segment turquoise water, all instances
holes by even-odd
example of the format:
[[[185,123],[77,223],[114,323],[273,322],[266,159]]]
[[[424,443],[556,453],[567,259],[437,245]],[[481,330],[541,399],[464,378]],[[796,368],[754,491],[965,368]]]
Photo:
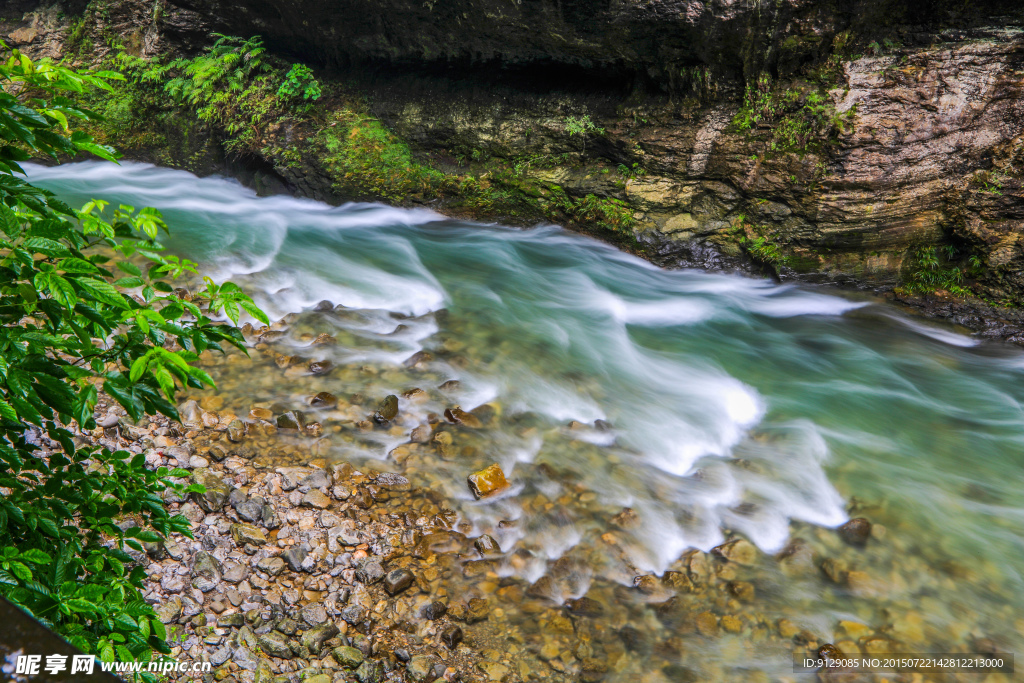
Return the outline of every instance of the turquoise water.
[[[78,205],[93,197],[161,209],[173,231],[167,247],[201,263],[204,273],[243,284],[273,318],[308,310],[324,299],[352,310],[316,320],[339,337],[339,345],[319,351],[340,367],[370,365],[377,369],[361,391],[375,397],[408,389],[401,362],[422,348],[435,354],[429,377],[461,381],[450,402],[469,410],[489,402],[501,411],[499,425],[467,437],[474,450],[464,460],[425,456],[404,468],[416,482],[442,489],[475,533],[493,533],[507,552],[527,548],[531,559],[504,571],[533,582],[560,556],[586,557],[593,574],[556,598],[579,597],[592,585],[629,585],[635,573],[663,573],[689,548],[710,549],[735,531],[771,555],[798,533],[815,547],[816,558],[838,554],[872,575],[873,588],[866,592],[834,587],[818,574],[802,576],[766,594],[757,609],[796,620],[825,640],[838,640],[837,621],[853,619],[902,641],[911,652],[941,652],[993,637],[1009,652],[1020,642],[1024,556],[1024,355],[1018,347],[979,342],[951,328],[911,317],[871,298],[692,270],[663,270],[593,240],[548,225],[526,230],[452,220],[430,212],[356,203],[338,207],[286,197],[261,198],[233,181],[132,164],[88,163],[30,170],[30,179]],[[334,443],[335,455],[398,469],[393,450],[409,439],[397,433]],[[298,401],[314,385],[225,377],[220,390],[263,401]],[[514,485],[496,500],[474,502],[465,485],[466,472],[490,462],[499,462]],[[830,531],[853,516],[866,516],[881,527],[866,552],[844,548]],[[620,534],[627,561],[608,552],[598,539],[623,505],[637,511],[641,526]],[[410,429],[447,406],[436,392],[423,403],[403,400],[400,425]],[[920,633],[898,625],[907,612],[924,621]],[[541,462],[559,470],[561,481],[537,473]],[[535,504],[538,498],[560,501],[554,513]],[[501,519],[521,520],[513,530],[496,531]],[[719,641],[698,651],[719,652]]]

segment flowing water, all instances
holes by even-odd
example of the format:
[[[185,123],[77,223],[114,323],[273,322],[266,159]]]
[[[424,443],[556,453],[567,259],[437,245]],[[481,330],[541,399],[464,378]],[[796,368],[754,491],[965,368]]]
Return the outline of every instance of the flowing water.
[[[588,644],[615,680],[742,680],[792,676],[792,643],[844,642],[844,651],[911,652],[1014,651],[1024,630],[1024,354],[1016,347],[982,343],[865,297],[692,270],[664,270],[590,239],[548,225],[524,230],[447,219],[432,212],[361,203],[338,207],[287,197],[260,198],[234,181],[133,164],[87,163],[30,170],[30,179],[78,205],[94,197],[161,209],[172,229],[168,249],[200,262],[204,274],[241,283],[287,332],[267,353],[233,357],[215,367],[221,397],[240,416],[254,406],[305,407],[314,393],[328,390],[342,398],[337,408],[318,414],[328,436],[303,452],[407,474],[414,484],[438,490],[456,507],[461,531],[494,536],[505,555],[490,567],[500,576],[524,579],[555,603],[586,594],[609,606]],[[571,669],[572,639],[525,602],[509,601],[504,622],[552,674]],[[481,417],[480,429],[434,426],[454,438],[409,444],[409,432],[457,404]],[[737,534],[764,551],[750,564],[713,562],[706,571],[689,549],[708,550]],[[631,589],[636,576],[690,568],[685,604],[666,607],[667,588]],[[492,463],[501,465],[512,486],[498,497],[474,501],[465,476]],[[865,549],[840,542],[834,527],[861,515],[876,525]],[[392,429],[368,429],[364,419],[388,393],[403,396]],[[274,356],[334,361],[334,371],[319,377]],[[693,624],[692,614],[710,611],[719,628]],[[310,345],[324,331],[337,339],[334,345]],[[423,349],[431,356],[414,366],[402,363]],[[341,306],[332,312],[311,310],[324,299]],[[468,582],[466,591],[494,591]]]

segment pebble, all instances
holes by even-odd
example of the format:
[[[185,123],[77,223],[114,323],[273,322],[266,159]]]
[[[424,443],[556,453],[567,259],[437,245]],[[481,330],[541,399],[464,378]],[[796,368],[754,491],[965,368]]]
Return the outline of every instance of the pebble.
[[[410,587],[414,583],[415,577],[409,570],[400,568],[391,571],[386,574],[383,579],[383,585],[385,590],[389,595],[394,596]]]

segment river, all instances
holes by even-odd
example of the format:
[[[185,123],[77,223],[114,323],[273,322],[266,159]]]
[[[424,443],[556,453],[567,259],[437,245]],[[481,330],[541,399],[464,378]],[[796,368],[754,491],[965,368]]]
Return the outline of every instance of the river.
[[[423,210],[354,203],[339,207],[284,196],[260,197],[231,179],[205,178],[146,165],[86,162],[49,168],[30,166],[29,179],[77,206],[94,197],[161,210],[171,228],[168,249],[199,262],[204,273],[241,284],[275,320],[292,313],[280,351],[333,361],[335,371],[318,377],[259,358],[216,366],[219,391],[241,416],[252,406],[305,407],[311,394],[327,390],[347,399],[321,418],[330,437],[315,454],[402,473],[450,499],[468,535],[491,534],[505,555],[498,574],[545,584],[549,601],[598,596],[610,634],[639,633],[631,649],[656,658],[667,680],[749,679],[792,676],[786,622],[824,642],[844,641],[871,652],[971,652],[982,643],[1012,653],[1024,632],[1024,355],[1018,347],[977,341],[956,330],[910,316],[869,296],[787,285],[737,275],[662,269],[594,240],[548,225],[522,229],[454,220]],[[750,566],[714,568],[726,582],[721,596],[701,598],[719,621],[721,635],[694,634],[655,608],[669,593],[631,589],[635,576],[676,570],[688,549],[707,550],[737,535],[762,551]],[[455,404],[483,415],[483,427],[458,433],[453,448],[409,447],[409,431]],[[422,388],[422,397],[402,398],[395,429],[365,431],[352,426],[378,399]],[[512,486],[497,498],[475,501],[466,485],[467,474],[495,462],[503,468]],[[867,517],[876,527],[864,548],[843,544],[834,530],[852,517]],[[613,680],[638,680],[655,666],[650,659],[612,669]],[[524,609],[519,624],[536,652],[549,642]],[[325,331],[337,339],[334,345],[310,346],[309,338]],[[402,363],[421,349],[433,358],[412,369]],[[328,313],[311,310],[323,299],[344,307]],[[782,550],[807,566],[771,558]]]

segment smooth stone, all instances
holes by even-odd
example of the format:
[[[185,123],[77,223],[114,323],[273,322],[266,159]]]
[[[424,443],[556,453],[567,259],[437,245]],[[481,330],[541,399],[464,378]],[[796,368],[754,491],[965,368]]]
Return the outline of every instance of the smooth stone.
[[[488,556],[501,554],[501,549],[496,540],[488,534],[484,534],[474,540],[474,546],[482,556]]]
[[[459,626],[451,625],[442,631],[441,638],[445,645],[450,649],[454,650],[463,641],[464,637],[462,629]]]
[[[304,494],[301,500],[301,506],[319,509],[327,509],[331,504],[331,499],[327,496],[317,489],[312,489],[305,494]]]
[[[411,571],[400,568],[388,572],[384,577],[383,582],[383,586],[385,590],[389,595],[394,596],[410,587],[414,582],[415,578]]]
[[[310,363],[308,367],[310,373],[317,376],[324,375],[330,372],[334,367],[332,361],[327,360]]]
[[[355,669],[359,667],[365,659],[362,652],[356,648],[348,646],[333,648],[332,653],[336,661],[344,668]]]
[[[334,408],[338,402],[338,398],[332,393],[324,391],[318,393],[311,398],[310,403],[311,406],[319,408]]]
[[[441,601],[434,601],[423,607],[422,616],[426,619],[431,620],[435,620],[439,619],[445,615],[447,611],[447,604]]]
[[[737,538],[711,549],[711,553],[716,556],[734,563],[742,565],[751,565],[756,562],[758,554],[756,547],[747,540],[741,538]]]
[[[853,518],[838,528],[838,532],[842,540],[848,544],[854,546],[862,546],[866,544],[871,535],[872,527],[871,522],[864,518]]]
[[[398,415],[398,398],[394,395],[388,395],[379,403],[377,408],[372,417],[373,421],[380,425],[386,425]]]
[[[501,492],[510,486],[500,466],[496,464],[493,464],[488,467],[472,474],[467,479],[469,487],[475,498],[478,499]]]

